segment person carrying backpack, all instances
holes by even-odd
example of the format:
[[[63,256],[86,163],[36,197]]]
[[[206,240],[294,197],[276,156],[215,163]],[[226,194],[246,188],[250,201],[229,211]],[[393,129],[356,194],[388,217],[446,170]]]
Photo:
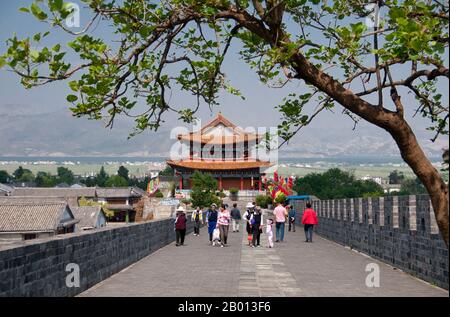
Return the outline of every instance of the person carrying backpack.
[[[194,236],[199,236],[200,230],[200,225],[203,224],[203,211],[201,207],[197,207],[195,211],[192,213],[192,217],[191,220],[196,223],[194,223]]]
[[[247,241],[248,239],[248,246],[251,246],[253,237],[252,228],[250,221],[251,218],[253,213],[253,209],[254,207],[252,203],[250,201],[245,208],[247,209],[243,217],[245,219],[246,223],[246,231],[248,236]]]
[[[252,227],[253,237],[253,243],[252,247],[260,247],[260,235],[262,232],[263,217],[261,209],[259,206],[255,206],[255,211],[252,215],[250,221]]]

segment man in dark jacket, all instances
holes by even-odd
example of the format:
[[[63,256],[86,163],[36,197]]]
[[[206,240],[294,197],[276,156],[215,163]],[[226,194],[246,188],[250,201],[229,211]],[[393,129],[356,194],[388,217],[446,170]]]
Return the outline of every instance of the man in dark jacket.
[[[253,237],[252,241],[253,241],[252,247],[260,247],[260,235],[262,232],[263,217],[261,209],[259,206],[255,206],[255,211],[251,217],[250,223],[251,222]]]
[[[288,231],[291,231],[291,228],[294,233],[296,231],[295,226],[296,216],[296,212],[292,205],[287,205],[286,207],[289,211],[288,210],[289,224]]]
[[[175,221],[176,241],[176,246],[183,246],[186,232],[186,216],[184,212],[184,208],[180,206],[177,210],[177,216]]]
[[[233,232],[239,232],[239,226],[241,218],[241,213],[239,209],[237,209],[237,205],[235,202],[233,205],[233,208],[230,213],[231,213],[232,222]]]
[[[215,203],[213,203],[210,208],[210,209],[207,214],[208,227],[209,239],[212,246],[212,240],[213,232],[216,227],[217,222],[218,218],[218,211],[216,210],[217,206]]]

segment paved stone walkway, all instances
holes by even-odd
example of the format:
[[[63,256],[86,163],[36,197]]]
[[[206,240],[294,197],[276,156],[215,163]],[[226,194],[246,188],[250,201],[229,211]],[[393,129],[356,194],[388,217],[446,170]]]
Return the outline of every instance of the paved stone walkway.
[[[298,228],[296,232],[285,232],[285,243],[275,243],[275,248],[268,249],[265,234],[261,236],[261,248],[251,248],[247,246],[245,231],[238,233],[229,232],[229,246],[224,248],[209,246],[206,228],[202,228],[201,236],[187,235],[185,247],[176,247],[172,244],[163,248],[79,295],[81,296],[186,296],[192,297],[199,296],[234,296],[381,296],[449,296],[448,292],[428,284],[394,268],[315,235],[314,243],[305,243],[302,229]],[[365,270],[368,263],[377,263],[380,268],[380,288],[366,288],[365,280],[368,273]]]

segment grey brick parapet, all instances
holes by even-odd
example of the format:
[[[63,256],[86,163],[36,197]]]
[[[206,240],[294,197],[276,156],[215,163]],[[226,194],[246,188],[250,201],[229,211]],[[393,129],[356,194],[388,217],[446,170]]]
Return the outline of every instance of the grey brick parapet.
[[[319,224],[315,229],[318,234],[328,239],[357,250],[391,265],[421,279],[449,290],[449,265],[448,250],[439,232],[429,197],[424,195],[394,196],[374,198],[360,198],[314,201],[313,208],[318,212]],[[304,202],[298,202],[295,207],[299,214],[296,220],[300,223],[302,213],[305,208]]]
[[[62,235],[47,239],[26,241],[23,245],[11,245],[0,250],[0,296],[73,296],[80,293],[157,250],[169,244],[175,240],[174,219],[163,220],[132,224],[112,229],[106,228],[91,231]],[[66,266],[72,262],[80,266],[80,287],[66,287],[66,278],[70,272],[66,272]],[[187,233],[193,232],[193,224],[188,215],[188,224]]]

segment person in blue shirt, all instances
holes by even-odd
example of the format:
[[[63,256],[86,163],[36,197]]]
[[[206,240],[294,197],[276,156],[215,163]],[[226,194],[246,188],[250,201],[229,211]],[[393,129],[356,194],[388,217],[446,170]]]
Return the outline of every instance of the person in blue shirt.
[[[296,212],[292,205],[287,205],[286,208],[288,210],[289,224],[288,231],[291,231],[291,228],[294,233],[296,230],[295,228]]]
[[[209,239],[212,246],[213,244],[212,242],[213,232],[216,227],[217,222],[218,218],[218,211],[216,210],[217,206],[214,202],[211,206],[210,210],[208,211],[206,219],[207,219],[208,225],[208,227]]]

